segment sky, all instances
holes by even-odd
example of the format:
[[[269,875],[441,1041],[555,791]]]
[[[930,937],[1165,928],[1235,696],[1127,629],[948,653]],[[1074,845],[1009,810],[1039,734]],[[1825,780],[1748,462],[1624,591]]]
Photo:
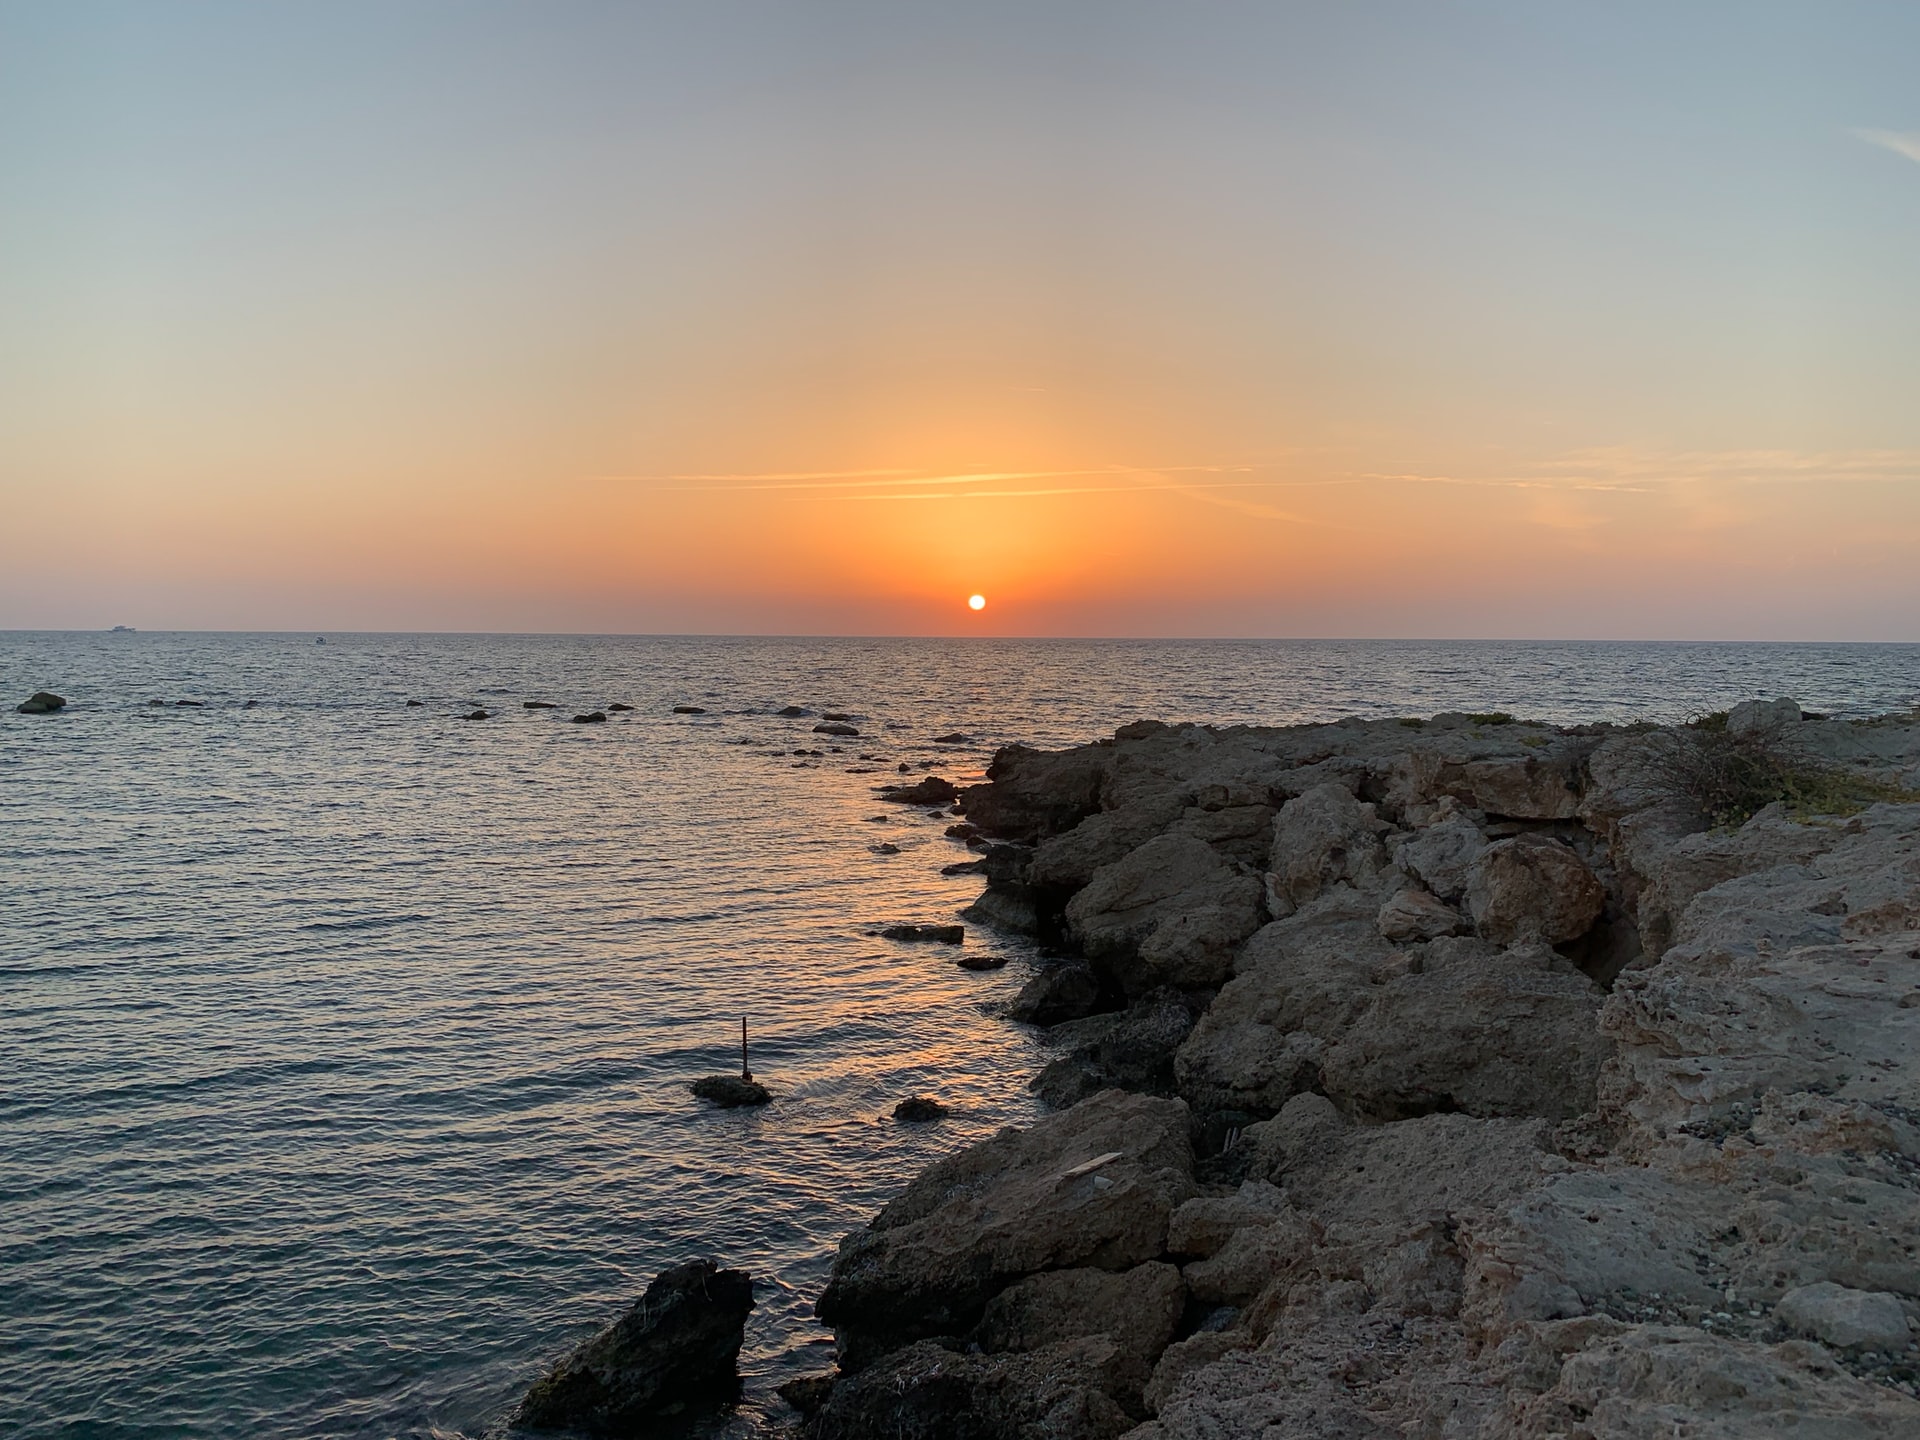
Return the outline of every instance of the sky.
[[[0,627],[1179,636],[1394,636],[1920,640],[1920,7],[1907,3],[1575,3],[791,0],[0,3]]]

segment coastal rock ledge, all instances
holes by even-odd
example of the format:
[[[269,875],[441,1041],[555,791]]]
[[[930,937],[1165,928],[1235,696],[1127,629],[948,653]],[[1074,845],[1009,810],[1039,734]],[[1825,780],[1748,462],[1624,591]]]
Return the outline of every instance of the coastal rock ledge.
[[[1035,1084],[1054,1113],[938,1161],[841,1246],[817,1310],[839,1341],[839,1377],[809,1393],[811,1440],[1229,1440],[1646,1440],[1920,1436],[1920,715],[1831,720],[1770,700],[1676,727],[1551,726],[1490,714],[1270,728],[1129,724],[1111,740],[1055,753],[1005,748],[959,806],[992,847],[976,921],[1040,935],[1078,984],[1073,1006],[1020,1006],[1056,1055]]]

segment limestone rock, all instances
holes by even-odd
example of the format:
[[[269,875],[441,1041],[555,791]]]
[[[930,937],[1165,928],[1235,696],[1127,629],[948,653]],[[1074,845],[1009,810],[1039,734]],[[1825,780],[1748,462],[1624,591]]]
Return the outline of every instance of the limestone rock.
[[[1320,1075],[1326,1094],[1356,1115],[1380,1120],[1453,1110],[1476,1116],[1538,1116],[1567,1120],[1594,1107],[1597,1075],[1609,1048],[1597,1025],[1604,997],[1587,977],[1544,946],[1498,951],[1481,941],[1461,938],[1433,941],[1421,973],[1402,975],[1382,985],[1365,1013],[1327,1050]]]
[[[1909,1326],[1899,1297],[1891,1293],[1860,1291],[1826,1281],[1788,1291],[1778,1302],[1775,1314],[1782,1324],[1839,1348],[1903,1353],[1909,1341]]]
[[[1394,843],[1393,858],[1400,867],[1419,880],[1436,895],[1452,902],[1466,895],[1474,863],[1489,843],[1478,825],[1449,800],[1447,808],[1437,821]]]
[[[1098,981],[1088,967],[1078,964],[1059,964],[1045,967],[1027,981],[1009,1005],[1007,1013],[1010,1019],[1043,1026],[1049,1026],[1086,1017],[1096,1008],[1101,995]]]
[[[1169,1254],[1192,1259],[1206,1259],[1216,1254],[1239,1229],[1272,1225],[1288,1208],[1285,1193],[1267,1181],[1256,1179],[1245,1181],[1236,1194],[1225,1196],[1202,1196],[1186,1201],[1171,1216],[1167,1244]]]
[[[1115,1396],[1130,1412],[1141,1409],[1140,1397],[1155,1362],[1173,1338],[1185,1304],[1186,1291],[1179,1268],[1156,1260],[1119,1273],[1087,1268],[1048,1271],[1017,1282],[990,1301],[973,1337],[988,1352],[1033,1351],[1084,1337],[1105,1336],[1119,1351],[1114,1361]]]
[[[1376,818],[1373,805],[1360,803],[1346,787],[1331,783],[1319,785],[1286,802],[1275,819],[1270,864],[1270,893],[1290,911],[1309,902],[1329,887],[1343,882],[1363,891],[1373,888],[1389,870],[1380,835],[1386,826]]]
[[[702,1258],[662,1271],[627,1313],[576,1349],[527,1392],[509,1423],[532,1430],[569,1429],[604,1435],[644,1434],[672,1407],[702,1401],[724,1401],[737,1389],[736,1362],[747,1315],[753,1307],[751,1280],[745,1271],[720,1269],[714,1261]]]
[[[1456,933],[1463,925],[1462,916],[1426,890],[1411,887],[1397,892],[1380,907],[1376,923],[1384,938],[1397,942],[1429,940]]]
[[[1474,860],[1470,874],[1467,903],[1481,937],[1502,945],[1529,942],[1557,944],[1576,939],[1590,930],[1605,906],[1605,891],[1589,867],[1570,846],[1542,835],[1525,834],[1491,845]]]
[[[1113,1440],[1135,1424],[1109,1392],[1123,1385],[1115,1376],[1119,1347],[1105,1337],[1089,1337],[1028,1352],[961,1354],[930,1340],[911,1345],[858,1374],[839,1380],[807,1430],[810,1440],[1036,1440]]]
[[[1025,1131],[1010,1129],[926,1169],[864,1229],[843,1241],[816,1311],[842,1338],[842,1368],[857,1369],[875,1355],[925,1336],[963,1334],[978,1321],[988,1301],[1008,1284],[1038,1271],[1082,1267],[1124,1271],[1162,1255],[1169,1215],[1193,1190],[1187,1108],[1181,1102],[1106,1091]]]
[[[1182,1272],[1193,1299],[1207,1304],[1245,1306],[1278,1280],[1299,1270],[1311,1254],[1316,1238],[1315,1228],[1306,1217],[1288,1206],[1269,1216],[1267,1223],[1245,1226],[1235,1230],[1212,1256],[1186,1265]]]
[[[1030,843],[1068,831],[1101,808],[1101,792],[1112,767],[1112,749],[1098,745],[1053,754],[1013,745],[997,751],[987,771],[987,783],[964,789],[959,801],[969,820],[987,834]]]
[[[1232,973],[1235,951],[1260,926],[1260,882],[1220,859],[1211,847],[1195,837],[1175,834],[1157,837],[1114,864],[1102,867],[1065,908],[1068,933],[1096,966],[1114,977],[1128,994],[1140,994],[1164,984],[1193,986],[1219,983]]]
[[[1768,1346],[1730,1341],[1690,1328],[1648,1325],[1595,1343],[1568,1356],[1551,1388],[1536,1396],[1515,1396],[1511,1411],[1490,1428],[1487,1440],[1555,1440],[1576,1436],[1602,1440],[1667,1440],[1678,1432],[1697,1440],[1901,1440],[1920,1432],[1920,1401],[1852,1378],[1816,1347],[1798,1342]]]
[[[1162,992],[1136,1002],[1129,1010],[1067,1021],[1051,1027],[1048,1042],[1062,1051],[1028,1086],[1054,1109],[1065,1109],[1102,1089],[1113,1088],[1167,1095],[1174,1091],[1173,1054],[1193,1029],[1196,1017],[1192,1004],[1174,992]]]
[[[1752,699],[1738,703],[1728,712],[1725,723],[1726,731],[1732,735],[1773,735],[1801,723],[1803,716],[1800,706],[1792,699],[1783,697],[1770,702]]]

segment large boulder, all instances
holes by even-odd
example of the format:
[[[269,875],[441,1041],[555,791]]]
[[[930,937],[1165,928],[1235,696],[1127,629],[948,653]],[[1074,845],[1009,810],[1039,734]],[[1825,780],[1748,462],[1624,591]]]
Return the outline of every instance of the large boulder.
[[[25,701],[15,707],[17,712],[23,714],[39,714],[54,713],[64,708],[67,702],[63,697],[44,691],[37,691]]]
[[[1155,838],[1115,863],[1101,868],[1065,908],[1068,933],[1085,954],[1130,994],[1140,994],[1162,985],[1199,986],[1218,984],[1232,974],[1235,952],[1261,923],[1260,881],[1220,858],[1206,842],[1190,835],[1170,834]]]
[[[1182,1102],[1105,1091],[1024,1131],[1009,1129],[924,1171],[865,1228],[843,1241],[816,1311],[840,1336],[843,1368],[858,1369],[880,1353],[925,1337],[963,1334],[973,1327],[994,1295],[1019,1279],[1041,1271],[1081,1267],[1121,1271],[1161,1256],[1169,1215],[1193,1190],[1188,1111]]]
[[[1390,870],[1381,837],[1387,826],[1375,816],[1373,805],[1360,803],[1347,788],[1328,782],[1287,801],[1275,817],[1270,862],[1269,892],[1277,911],[1288,912],[1316,898],[1324,889],[1343,883],[1365,891],[1374,888]]]
[[[1377,924],[1383,938],[1397,942],[1414,942],[1434,939],[1458,933],[1464,922],[1460,914],[1428,891],[1414,885],[1396,892],[1379,908]]]
[[[1488,846],[1487,838],[1473,819],[1448,800],[1435,822],[1394,843],[1393,858],[1401,868],[1424,884],[1434,894],[1446,900],[1457,900],[1466,895],[1474,863]]]
[[[661,1272],[638,1301],[615,1322],[579,1346],[530,1388],[510,1419],[511,1425],[532,1430],[570,1430],[616,1436],[652,1434],[664,1415],[690,1404],[724,1402],[737,1391],[736,1363],[747,1315],[753,1307],[751,1278],[742,1270],[721,1269],[710,1259],[697,1259]]]
[[[1112,766],[1113,752],[1108,746],[1088,746],[1057,753],[1012,746],[997,751],[987,771],[987,783],[962,789],[958,802],[970,821],[986,834],[1031,843],[1070,830],[1101,809],[1102,789]]]
[[[1589,866],[1571,847],[1546,835],[1524,834],[1490,845],[1472,863],[1467,896],[1468,906],[1480,936],[1497,944],[1535,943],[1558,944],[1577,939],[1591,929],[1605,907],[1606,892]]]
[[[987,1352],[1034,1351],[1083,1337],[1104,1336],[1116,1345],[1113,1394],[1129,1412],[1140,1410],[1140,1397],[1155,1362],[1173,1338],[1185,1307],[1186,1289],[1179,1268],[1156,1260],[1119,1273],[1089,1268],[1051,1271],[1028,1277],[1001,1292],[989,1304],[973,1338]]]
[[[1450,1110],[1478,1116],[1537,1116],[1568,1120],[1594,1107],[1597,1074],[1610,1048],[1597,1024],[1604,996],[1586,975],[1544,946],[1501,950],[1470,938],[1437,939],[1428,947],[1422,971],[1398,976],[1381,986],[1366,1010],[1327,1051],[1320,1074],[1325,1093],[1355,1115],[1380,1121]]]
[[[1047,1040],[1061,1051],[1028,1086],[1054,1110],[1066,1109],[1102,1089],[1114,1088],[1170,1095],[1174,1087],[1173,1054],[1194,1028],[1196,1017],[1193,1005],[1177,992],[1161,992],[1138,1001],[1126,1011],[1089,1016],[1052,1026]]]

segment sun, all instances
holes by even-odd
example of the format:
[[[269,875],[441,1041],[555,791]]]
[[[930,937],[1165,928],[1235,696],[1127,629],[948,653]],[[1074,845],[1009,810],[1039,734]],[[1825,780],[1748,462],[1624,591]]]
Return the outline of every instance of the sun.
[[[985,596],[977,593],[969,597],[967,603],[970,609],[977,612],[985,609],[986,601]]]

